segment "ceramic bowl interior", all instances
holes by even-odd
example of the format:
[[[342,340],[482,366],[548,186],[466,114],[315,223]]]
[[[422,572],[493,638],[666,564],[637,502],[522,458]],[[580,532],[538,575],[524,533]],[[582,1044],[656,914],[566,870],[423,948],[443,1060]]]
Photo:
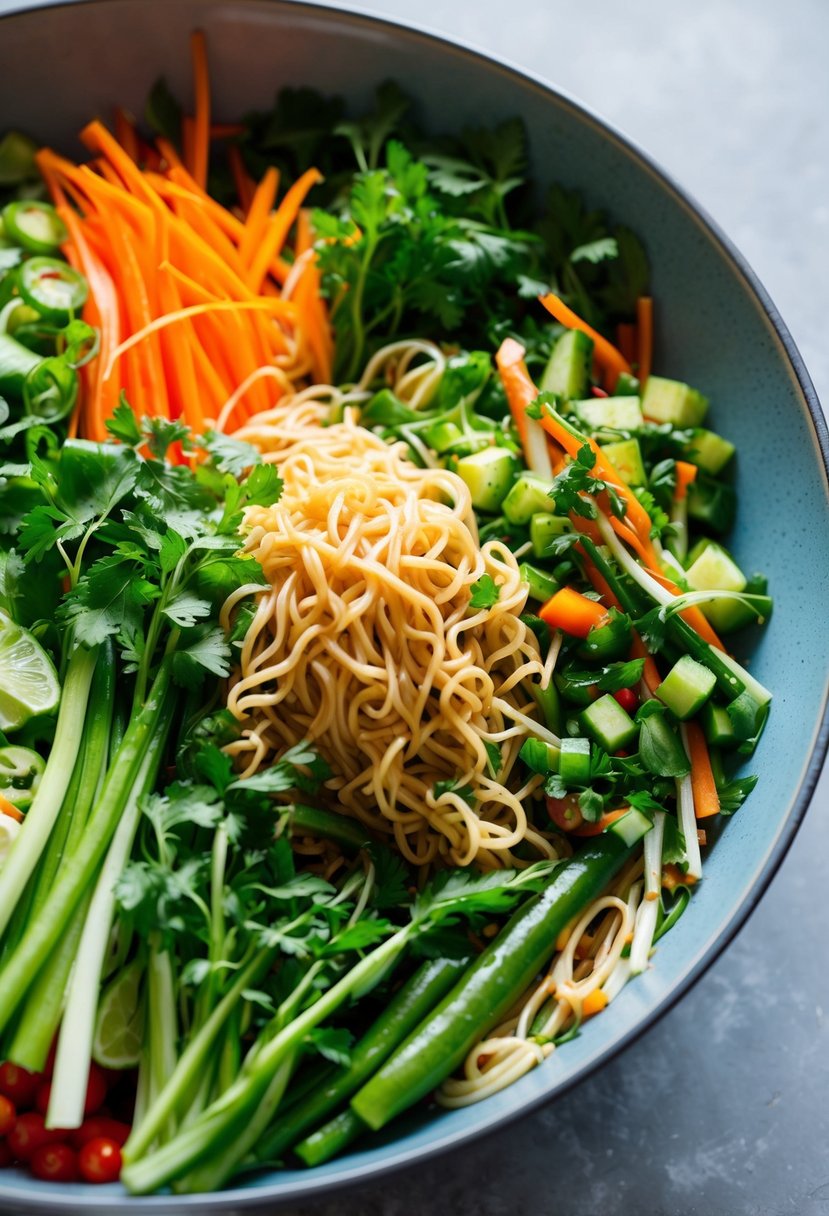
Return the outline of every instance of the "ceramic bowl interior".
[[[359,110],[378,82],[391,77],[417,98],[418,117],[435,131],[520,115],[529,131],[534,173],[541,187],[553,179],[575,187],[646,238],[658,311],[655,367],[701,388],[712,400],[712,423],[737,443],[740,514],[732,545],[744,569],[766,571],[775,600],[774,616],[762,639],[751,641],[751,669],[776,695],[770,723],[751,768],[761,776],[757,791],[708,852],[704,883],[677,928],[660,944],[653,969],[626,988],[609,1014],[589,1022],[578,1039],[506,1092],[464,1111],[412,1117],[317,1171],[269,1173],[226,1195],[129,1201],[127,1207],[204,1211],[274,1203],[355,1181],[461,1143],[553,1097],[619,1049],[675,1000],[723,947],[758,900],[794,833],[818,774],[826,743],[826,675],[829,665],[825,596],[829,580],[829,509],[826,478],[827,431],[800,359],[773,306],[742,261],[688,198],[628,142],[571,101],[526,76],[447,42],[389,24],[330,10],[267,0],[102,0],[59,7],[40,7],[5,18],[0,26],[4,65],[0,80],[0,118],[3,128],[20,125],[45,141],[80,155],[75,134],[92,115],[108,116],[116,102],[140,114],[149,85],[162,73],[181,97],[189,96],[188,33],[200,25],[208,33],[217,117],[230,120],[254,106],[267,106],[282,85],[306,85],[343,95]],[[0,1203],[3,1207],[124,1211],[118,1188],[57,1188],[5,1171],[0,1178]]]

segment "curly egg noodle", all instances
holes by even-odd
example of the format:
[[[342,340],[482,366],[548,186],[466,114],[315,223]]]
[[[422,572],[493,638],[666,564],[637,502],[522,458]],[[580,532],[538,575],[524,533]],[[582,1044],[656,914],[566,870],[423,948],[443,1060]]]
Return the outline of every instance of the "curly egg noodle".
[[[417,468],[406,456],[405,444],[390,446],[357,422],[356,411],[346,406],[343,422],[321,427],[331,402],[317,389],[295,394],[235,432],[235,437],[256,444],[266,460],[276,462],[285,485],[278,503],[247,510],[245,550],[259,559],[270,587],[260,595],[242,650],[239,675],[229,692],[228,707],[245,726],[233,750],[246,775],[274,762],[287,747],[303,740],[314,741],[334,772],[326,791],[342,810],[393,841],[411,864],[520,865],[537,856],[556,857],[552,843],[529,823],[525,803],[542,779],[520,780],[516,759],[529,727],[543,735],[526,682],[549,677],[535,637],[520,618],[528,594],[511,551],[498,542],[479,544],[468,488],[458,476],[443,469]],[[471,588],[486,573],[500,589],[497,602],[487,609],[470,608]],[[496,768],[485,744],[496,744],[501,756]]]

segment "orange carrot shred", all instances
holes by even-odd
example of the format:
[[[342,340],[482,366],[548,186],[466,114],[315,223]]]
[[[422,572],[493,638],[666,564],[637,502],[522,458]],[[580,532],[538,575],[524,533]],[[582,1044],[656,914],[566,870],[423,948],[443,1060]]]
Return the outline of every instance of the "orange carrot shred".
[[[648,296],[642,296],[637,299],[637,361],[638,365],[637,374],[643,387],[650,374],[652,362],[653,346],[653,299]]]
[[[605,338],[585,322],[553,292],[539,298],[540,302],[555,319],[568,328],[576,328],[588,335],[594,342],[594,358],[605,374],[607,387],[612,391],[621,372],[631,373],[631,366],[621,353]]]
[[[197,30],[191,34],[191,50],[193,65],[195,104],[195,113],[192,136],[192,157],[193,177],[202,188],[206,189],[208,171],[211,111],[210,86],[205,37],[203,31]]]
[[[709,753],[703,732],[698,722],[689,720],[685,725],[691,768],[691,781],[696,819],[702,819],[718,814],[720,810],[720,801],[711,765]]]

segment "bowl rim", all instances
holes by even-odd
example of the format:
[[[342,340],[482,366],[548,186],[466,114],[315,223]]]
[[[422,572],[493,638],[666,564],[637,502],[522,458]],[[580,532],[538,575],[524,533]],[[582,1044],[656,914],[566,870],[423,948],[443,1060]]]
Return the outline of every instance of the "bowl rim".
[[[481,1120],[480,1124],[416,1148],[387,1146],[390,1155],[370,1164],[344,1168],[339,1175],[321,1177],[310,1171],[291,1186],[276,1182],[206,1194],[131,1197],[108,1186],[51,1194],[0,1183],[0,1210],[11,1200],[19,1212],[88,1211],[100,1216],[125,1210],[223,1212],[278,1206],[360,1186],[483,1138],[530,1114],[573,1088],[640,1038],[680,1000],[722,954],[751,916],[781,865],[806,814],[829,752],[829,680],[824,690],[822,710],[813,731],[812,749],[787,815],[767,857],[731,918],[708,942],[697,960],[670,990],[625,1036],[618,1036],[559,1082],[552,1093],[534,1095],[521,1107]],[[631,137],[565,90],[507,58],[433,28],[373,12],[362,12],[324,0],[245,0],[252,5],[333,18],[351,26],[377,28],[436,46],[498,72],[549,98],[614,141],[623,153],[656,179],[712,241],[743,282],[776,335],[805,403],[829,488],[829,426],[804,360],[775,303],[745,257],[698,200]],[[14,0],[0,15],[0,23],[39,10],[104,6],[113,0]],[[206,9],[212,0],[200,0]]]

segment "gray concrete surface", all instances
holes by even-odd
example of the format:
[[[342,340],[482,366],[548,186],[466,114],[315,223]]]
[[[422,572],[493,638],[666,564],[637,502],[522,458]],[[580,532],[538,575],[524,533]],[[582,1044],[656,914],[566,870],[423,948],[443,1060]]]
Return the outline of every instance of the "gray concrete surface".
[[[829,974],[824,899],[829,850],[824,814],[829,798],[829,773],[825,773],[804,826],[764,901],[733,945],[683,1002],[609,1067],[540,1113],[472,1147],[367,1188],[296,1210],[293,1216],[720,1216],[818,1216],[829,1211]],[[787,320],[824,402],[829,404],[829,96],[829,2],[820,0],[596,0],[569,5],[560,0],[480,0],[449,5],[443,0],[377,0],[365,5],[350,6],[427,25],[509,58],[579,97],[644,146],[700,200],[745,253]]]

